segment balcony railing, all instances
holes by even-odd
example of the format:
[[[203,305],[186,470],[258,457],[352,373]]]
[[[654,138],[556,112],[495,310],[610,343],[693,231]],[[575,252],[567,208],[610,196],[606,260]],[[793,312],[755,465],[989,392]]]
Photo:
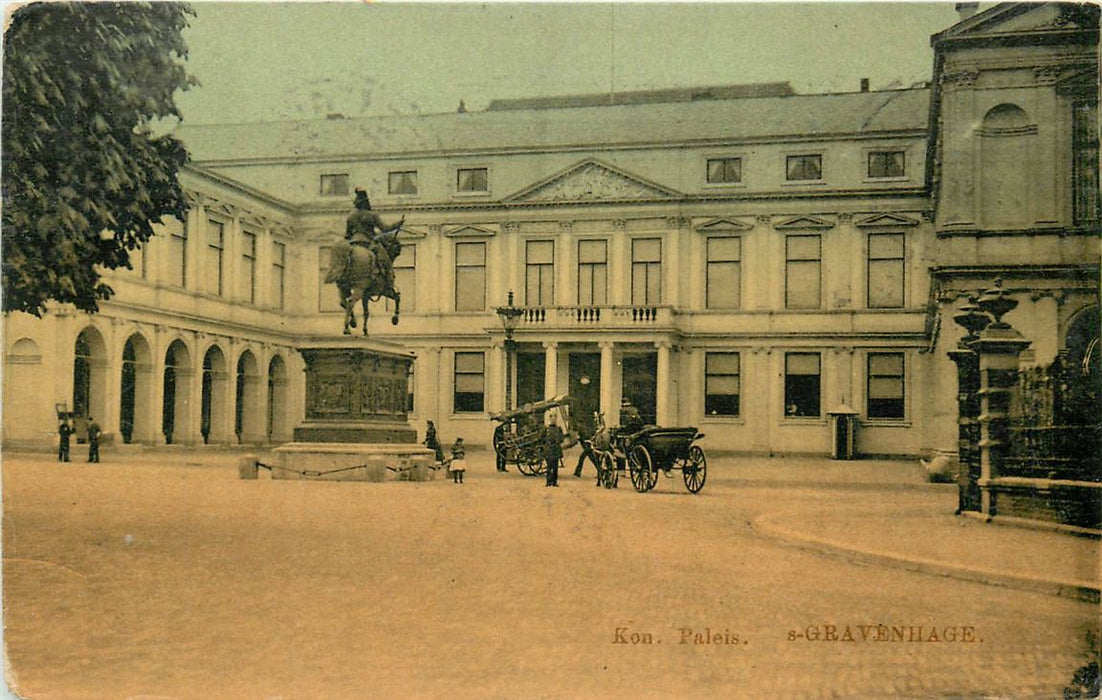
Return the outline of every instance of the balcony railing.
[[[561,329],[566,328],[624,328],[645,327],[666,325],[672,322],[673,312],[671,307],[650,305],[613,306],[609,305],[589,306],[524,307],[520,327]]]

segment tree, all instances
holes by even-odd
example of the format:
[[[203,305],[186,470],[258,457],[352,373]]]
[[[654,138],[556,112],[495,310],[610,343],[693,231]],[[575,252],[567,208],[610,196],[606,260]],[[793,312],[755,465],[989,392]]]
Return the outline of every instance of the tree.
[[[2,245],[3,311],[18,310],[41,316],[49,300],[71,304],[91,313],[114,292],[100,277],[100,269],[130,268],[129,252],[146,242],[163,216],[184,218],[187,204],[176,175],[188,158],[184,145],[171,135],[154,133],[158,126],[179,115],[173,93],[194,83],[182,65],[187,49],[181,33],[194,13],[185,3],[135,2],[91,3],[33,3],[14,12],[4,42],[2,133]]]

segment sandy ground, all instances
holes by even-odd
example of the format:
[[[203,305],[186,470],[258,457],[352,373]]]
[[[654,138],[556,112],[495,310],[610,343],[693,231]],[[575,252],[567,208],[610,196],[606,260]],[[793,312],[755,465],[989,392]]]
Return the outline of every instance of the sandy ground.
[[[846,562],[793,548],[753,532],[751,518],[778,509],[907,496],[904,492],[748,486],[733,463],[713,459],[705,491],[691,497],[678,480],[664,480],[649,494],[595,488],[591,480],[564,475],[557,490],[516,474],[497,475],[484,455],[474,455],[466,482],[328,483],[238,479],[232,459],[141,457],[98,465],[51,463],[41,457],[4,456],[3,585],[8,681],[25,698],[393,698],[947,697],[1057,697],[1076,668],[1089,661],[1087,631],[1097,624],[1095,607],[1085,603]],[[874,642],[877,624],[958,629],[973,627],[975,642]],[[808,627],[822,631],[849,626],[858,641],[806,641]]]

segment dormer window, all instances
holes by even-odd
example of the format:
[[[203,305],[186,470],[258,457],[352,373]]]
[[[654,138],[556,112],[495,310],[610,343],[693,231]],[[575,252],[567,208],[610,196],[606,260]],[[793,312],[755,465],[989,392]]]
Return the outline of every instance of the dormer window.
[[[735,157],[726,157],[724,158],[709,158],[706,165],[707,173],[706,179],[708,184],[731,184],[740,183],[742,179],[741,158]]]
[[[873,151],[868,154],[868,178],[873,179],[898,178],[905,177],[905,151]]]
[[[791,155],[786,157],[786,181],[817,181],[822,179],[822,154],[805,154],[803,155]]]
[[[457,168],[456,191],[462,193],[484,193],[489,191],[488,182],[488,168],[483,167],[479,168]]]
[[[320,196],[347,196],[349,192],[349,174],[324,174],[320,176]]]

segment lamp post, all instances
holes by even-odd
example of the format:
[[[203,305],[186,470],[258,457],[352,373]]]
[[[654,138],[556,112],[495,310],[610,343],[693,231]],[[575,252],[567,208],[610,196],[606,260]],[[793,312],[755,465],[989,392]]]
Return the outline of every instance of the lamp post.
[[[513,371],[512,366],[513,355],[515,351],[515,342],[513,338],[513,334],[524,312],[522,308],[514,306],[514,294],[511,289],[508,293],[508,305],[494,309],[501,319],[505,332],[506,373],[505,406],[506,411],[512,410],[512,379]]]

